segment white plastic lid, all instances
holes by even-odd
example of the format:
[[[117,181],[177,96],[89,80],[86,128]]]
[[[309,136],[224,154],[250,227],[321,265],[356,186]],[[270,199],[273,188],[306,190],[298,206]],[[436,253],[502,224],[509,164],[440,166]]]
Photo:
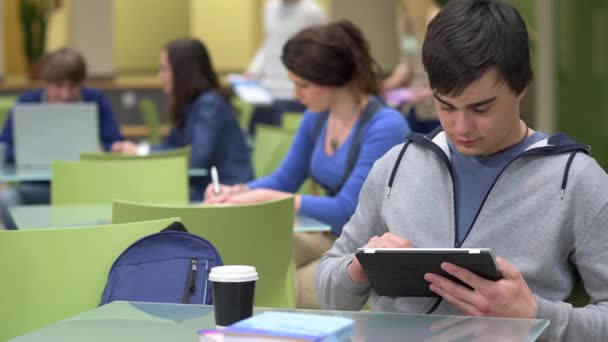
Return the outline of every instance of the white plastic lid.
[[[259,278],[258,274],[255,267],[251,266],[237,265],[229,265],[227,266],[217,266],[212,268],[209,277],[209,281],[220,282],[245,282],[258,280]]]

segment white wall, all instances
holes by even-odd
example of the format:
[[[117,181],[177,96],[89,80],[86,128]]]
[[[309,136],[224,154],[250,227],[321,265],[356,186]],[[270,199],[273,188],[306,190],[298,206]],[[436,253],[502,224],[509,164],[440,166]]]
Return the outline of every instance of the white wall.
[[[373,56],[385,72],[390,72],[398,62],[399,56],[398,41],[395,20],[396,14],[395,12],[397,0],[332,0],[330,12],[333,20],[348,19],[358,26],[363,32],[370,45]]]

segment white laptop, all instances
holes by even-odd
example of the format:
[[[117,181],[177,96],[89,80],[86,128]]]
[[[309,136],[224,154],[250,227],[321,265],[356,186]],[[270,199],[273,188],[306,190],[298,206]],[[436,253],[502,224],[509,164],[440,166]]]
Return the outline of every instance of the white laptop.
[[[15,159],[15,164],[18,169],[39,169],[50,168],[51,162],[55,160],[78,160],[81,152],[98,152],[100,140],[99,136],[98,111],[96,104],[88,103],[53,104],[42,103],[40,104],[17,104],[13,111],[13,136]]]

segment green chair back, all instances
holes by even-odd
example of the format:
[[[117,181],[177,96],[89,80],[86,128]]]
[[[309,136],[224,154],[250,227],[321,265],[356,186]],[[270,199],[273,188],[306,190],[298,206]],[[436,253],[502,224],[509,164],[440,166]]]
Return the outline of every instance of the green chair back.
[[[17,100],[17,96],[0,96],[0,127],[3,127],[6,120],[8,116],[8,114],[10,110],[15,104]]]
[[[160,114],[158,109],[155,103],[150,99],[146,98],[142,98],[139,102],[139,111],[142,116],[144,122],[149,130],[148,137],[148,141],[152,144],[157,144],[161,142],[160,125]]]
[[[109,204],[115,199],[119,199],[149,203],[187,204],[189,199],[188,182],[188,170],[184,156],[158,159],[125,160],[85,161],[57,161],[52,164],[51,204],[56,205]]]
[[[98,306],[106,283],[110,267],[117,257],[131,244],[140,238],[160,231],[178,218],[102,226],[33,230],[0,230],[0,268],[2,275],[0,286],[0,342],[18,336]]]
[[[278,168],[283,160],[286,156],[292,143],[295,134],[293,130],[289,130],[265,124],[258,124],[256,127],[256,134],[255,143],[252,155],[255,175],[258,178],[271,174]],[[302,185],[299,190],[299,194],[306,194],[317,195],[319,194],[314,184],[311,179],[307,179]]]
[[[285,130],[274,126],[262,124],[257,124],[256,131],[255,143],[252,156],[254,167],[254,171],[257,178],[272,174],[278,168],[288,152],[294,137],[293,131]]]
[[[178,157],[182,156],[185,157],[189,166],[189,162],[191,153],[191,146],[186,146],[184,147],[178,148],[156,152],[154,152],[144,156],[130,155],[126,155],[117,153],[99,152],[81,152],[80,156],[80,160],[95,161],[120,160],[131,160],[154,159],[160,159],[165,158]]]
[[[294,132],[298,130],[300,124],[303,117],[303,113],[299,112],[284,112],[283,114],[282,112],[281,123],[281,127],[284,129],[294,131]]]
[[[295,295],[293,249],[293,235],[294,215],[293,198],[283,200],[242,206],[172,206],[146,205],[117,201],[113,205],[113,222],[118,223],[177,216],[181,218],[183,223],[189,231],[211,241],[219,251],[225,265],[242,264],[255,266],[261,278],[256,282],[255,305],[266,307],[282,307],[291,308],[295,307]]]
[[[254,110],[254,106],[241,100],[236,96],[232,96],[231,101],[232,105],[236,112],[241,130],[244,132],[248,132],[250,123]]]

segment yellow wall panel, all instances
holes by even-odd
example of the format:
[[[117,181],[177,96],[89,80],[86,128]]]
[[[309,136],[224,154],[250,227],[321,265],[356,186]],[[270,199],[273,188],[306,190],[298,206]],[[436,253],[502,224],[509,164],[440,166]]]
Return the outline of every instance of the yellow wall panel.
[[[221,72],[230,71],[242,71],[247,67],[261,40],[261,26],[262,0],[191,0],[191,15],[190,24],[192,36],[202,40],[210,51],[215,69]]]
[[[5,45],[4,49],[5,55],[5,74],[7,78],[13,76],[21,76],[26,74],[26,60],[23,48],[23,40],[21,26],[19,19],[18,4],[18,0],[4,0],[5,9],[5,40],[4,38]]]
[[[70,15],[72,11],[72,0],[63,0],[61,7],[53,11],[52,12],[49,18],[47,29],[45,51],[50,51],[69,45],[71,28],[70,22],[71,18]]]
[[[113,0],[114,34],[114,64],[119,74],[147,73],[154,72],[158,69],[158,60],[161,49],[170,40],[189,36],[189,17],[190,3],[186,0]]]

